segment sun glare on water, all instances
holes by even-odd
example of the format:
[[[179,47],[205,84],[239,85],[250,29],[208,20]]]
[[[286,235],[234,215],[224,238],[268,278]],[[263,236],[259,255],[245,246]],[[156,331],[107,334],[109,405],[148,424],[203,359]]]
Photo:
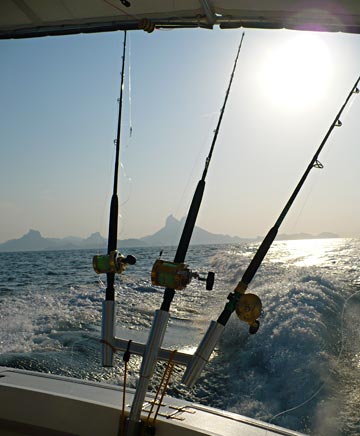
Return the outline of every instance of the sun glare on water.
[[[261,85],[265,88],[265,93],[272,103],[290,107],[296,107],[300,108],[312,102],[316,102],[327,90],[327,85],[331,72],[331,61],[329,49],[327,45],[320,37],[315,34],[306,32],[301,32],[292,36],[285,42],[277,45],[264,57],[262,66],[259,70],[259,77]]]

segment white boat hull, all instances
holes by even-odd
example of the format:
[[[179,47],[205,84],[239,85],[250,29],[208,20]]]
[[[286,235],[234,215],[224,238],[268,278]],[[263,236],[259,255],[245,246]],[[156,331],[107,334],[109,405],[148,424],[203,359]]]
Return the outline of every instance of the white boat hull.
[[[0,367],[0,435],[7,435],[99,435],[103,436],[118,435],[122,402],[122,388],[102,383],[92,382],[22,370]],[[232,413],[203,406],[170,397],[165,397],[156,422],[156,436],[198,436],[202,435],[223,436],[250,436],[301,435],[299,433]],[[135,391],[129,390],[126,397],[126,413],[127,415]],[[149,408],[153,397],[150,393],[146,399],[145,408]],[[146,419],[148,413],[144,410],[141,418]]]

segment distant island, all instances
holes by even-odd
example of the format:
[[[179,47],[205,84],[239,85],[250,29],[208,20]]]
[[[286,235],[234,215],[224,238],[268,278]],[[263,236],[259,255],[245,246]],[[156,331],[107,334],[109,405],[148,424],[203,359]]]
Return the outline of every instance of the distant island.
[[[43,237],[39,231],[31,229],[19,239],[12,239],[0,244],[0,252],[27,251],[60,250],[85,249],[101,249],[106,251],[107,247],[107,239],[102,236],[99,232],[94,233],[87,238],[74,237],[56,238],[49,238]],[[151,235],[136,239],[127,239],[118,241],[118,247],[175,246],[179,241],[184,224],[185,218],[178,220],[171,215],[167,218],[163,228]],[[223,244],[262,240],[262,237],[252,238],[241,238],[237,236],[233,236],[221,234],[214,234],[196,226],[193,235],[191,245],[204,245]],[[282,234],[278,235],[277,240],[286,240],[336,238],[340,236],[332,233],[322,233],[316,236],[304,233],[290,235]]]

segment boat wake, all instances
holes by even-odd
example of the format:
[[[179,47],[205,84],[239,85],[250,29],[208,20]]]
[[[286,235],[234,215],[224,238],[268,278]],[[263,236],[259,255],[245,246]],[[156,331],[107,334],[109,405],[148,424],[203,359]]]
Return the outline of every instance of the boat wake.
[[[358,414],[360,403],[360,328],[358,315],[360,307],[360,265],[356,263],[360,242],[356,240],[336,239],[337,240],[275,242],[249,289],[262,299],[264,312],[260,319],[261,325],[257,335],[248,335],[248,326],[232,316],[213,356],[195,387],[190,390],[181,384],[183,369],[177,366],[168,393],[174,396],[267,421],[302,432],[318,435],[356,436],[360,434],[360,422]],[[45,274],[32,283],[31,262],[26,267],[14,254],[0,253],[2,281],[0,296],[1,350],[0,365],[118,384],[123,383],[123,368],[122,355],[116,355],[114,369],[101,368],[99,348],[101,309],[104,291],[90,267],[85,266],[91,257],[91,252],[63,252],[56,276]],[[205,291],[201,284],[193,281],[186,290],[176,293],[171,312],[171,320],[163,346],[173,345],[179,350],[192,350],[197,346],[211,319],[216,319],[222,310],[228,294],[240,279],[257,247],[255,243],[235,246],[193,247],[188,257],[196,263],[193,269],[216,270],[217,277],[213,291]],[[152,264],[141,264],[141,258],[155,259],[158,249],[135,249],[140,266],[123,276],[116,288],[117,336],[145,343],[154,311],[161,303],[162,289],[150,287],[147,276]],[[128,384],[134,388],[141,359],[132,355],[129,364]],[[39,252],[28,254],[29,258],[44,266],[53,264],[54,253]],[[75,264],[74,255],[85,264],[81,274],[77,276],[70,265]],[[159,362],[151,389],[155,389],[164,365]],[[11,268],[19,272],[17,281],[12,279]]]
[[[360,303],[360,287],[357,282],[358,268],[348,256],[350,252],[343,253],[337,241],[333,248],[324,242],[328,252],[320,262],[317,258],[311,266],[306,265],[307,254],[293,253],[289,243],[277,243],[274,254],[267,260],[250,290],[260,296],[263,302],[264,311],[259,332],[255,335],[248,336],[247,328],[234,317],[227,327],[218,348],[217,354],[194,390],[194,397],[202,402],[231,411],[264,420],[303,432],[319,435],[359,435],[360,422],[354,411],[359,405],[359,394],[353,392],[354,380],[359,381],[359,322],[356,312]],[[224,274],[230,276],[233,286],[237,283],[245,267],[249,252],[244,250],[236,256],[230,252],[214,260],[218,267],[221,263]],[[339,267],[344,274],[346,278],[340,277]],[[349,400],[349,390],[354,393]],[[238,269],[239,262],[244,266]],[[306,244],[311,247],[310,241]],[[284,253],[285,246],[288,252]]]

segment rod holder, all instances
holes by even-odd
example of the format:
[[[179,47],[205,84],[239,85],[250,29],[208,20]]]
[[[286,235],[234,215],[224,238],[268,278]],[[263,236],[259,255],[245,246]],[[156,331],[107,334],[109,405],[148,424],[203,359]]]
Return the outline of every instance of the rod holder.
[[[175,363],[180,365],[187,366],[190,361],[192,357],[192,354],[185,353],[181,352],[177,352],[173,357],[172,354],[173,350],[163,348],[159,348],[158,354],[157,356],[157,360],[161,360],[167,362],[170,358],[172,356],[172,360]],[[133,354],[143,356],[145,351],[146,345],[132,340],[129,351],[133,356]],[[127,350],[129,341],[127,340],[121,339],[114,337],[114,346],[117,351],[121,351],[125,352]]]
[[[140,420],[136,422],[132,421],[131,421],[128,416],[125,421],[125,428],[124,435],[129,436],[137,436],[143,434],[144,427],[144,423]],[[119,433],[120,435],[123,433]]]
[[[129,417],[129,420],[133,422],[138,422],[140,419],[142,407],[147,391],[148,386],[156,364],[159,350],[162,343],[169,318],[169,312],[162,310],[156,310],[152,326],[146,346],[140,370],[140,376],[136,388],[136,390],[131,409]]]
[[[115,304],[113,300],[104,300],[102,306],[102,330],[101,334],[102,342],[102,348],[101,352],[102,356],[102,366],[107,367],[113,367],[113,360],[114,350],[113,346],[114,334],[114,316]]]
[[[208,361],[224,330],[225,326],[215,321],[211,321],[209,327],[192,358],[186,370],[182,380],[182,383],[191,388],[193,387],[200,375],[204,367]]]

